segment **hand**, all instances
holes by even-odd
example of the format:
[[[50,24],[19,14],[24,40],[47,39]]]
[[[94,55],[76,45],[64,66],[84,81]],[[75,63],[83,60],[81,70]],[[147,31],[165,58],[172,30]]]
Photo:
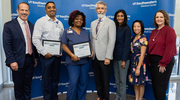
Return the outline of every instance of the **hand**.
[[[90,58],[93,57],[94,54],[92,50],[90,57],[89,55]]]
[[[38,66],[37,65],[38,60],[36,58],[35,60],[34,63],[35,61],[34,67]]]
[[[125,61],[121,61],[121,67],[124,69],[126,69],[125,65]]]
[[[62,52],[61,51],[60,55],[56,56],[58,57],[62,56]]]
[[[76,55],[72,55],[71,58],[73,61],[77,61],[80,60]]]
[[[13,62],[15,63],[11,63],[10,66],[13,71],[18,71],[18,66],[17,62]]]
[[[45,55],[45,58],[51,58],[52,56],[52,54],[48,53]]]
[[[110,63],[110,59],[106,58],[105,57],[104,64],[105,65],[109,65]]]
[[[140,74],[140,69],[137,69],[136,67],[135,76],[139,76]]]
[[[159,72],[164,73],[166,71],[166,67],[159,65],[158,64],[159,70]]]

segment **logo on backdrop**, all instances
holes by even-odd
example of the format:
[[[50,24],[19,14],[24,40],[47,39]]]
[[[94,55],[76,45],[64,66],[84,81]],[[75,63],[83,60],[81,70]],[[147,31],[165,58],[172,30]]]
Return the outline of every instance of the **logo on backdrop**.
[[[154,30],[156,28],[148,27],[150,28],[145,28],[144,34],[145,33],[151,33],[153,29]]]
[[[145,1],[141,2],[133,2],[132,5],[135,6],[148,7],[157,6],[157,0],[153,1],[149,1],[143,2]]]
[[[66,83],[59,83],[58,86],[63,86],[68,87],[69,82],[64,82]]]
[[[168,13],[169,17],[174,17],[175,15],[176,14]]]
[[[12,13],[11,16],[12,19],[14,19],[19,16],[18,15],[17,13]]]
[[[42,80],[42,75],[38,76],[33,76],[33,79],[40,80]]]
[[[56,15],[56,18],[60,18],[66,20],[68,20],[69,16],[67,15]]]
[[[80,5],[84,8],[95,9],[95,4],[82,4]]]
[[[108,17],[109,18],[113,20],[114,20],[114,16],[110,15],[106,17]],[[130,17],[132,16],[128,15],[127,16],[128,19],[126,20],[130,20]]]
[[[29,0],[28,3],[31,4],[37,5],[37,7],[45,7],[46,2],[35,1]]]

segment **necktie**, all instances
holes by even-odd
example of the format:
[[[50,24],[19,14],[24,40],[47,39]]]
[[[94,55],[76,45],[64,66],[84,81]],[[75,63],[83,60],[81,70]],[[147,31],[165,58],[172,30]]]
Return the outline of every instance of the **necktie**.
[[[28,51],[28,52],[31,56],[32,52],[31,41],[31,38],[29,28],[26,22],[24,22],[25,26],[26,35],[27,39]]]
[[[100,18],[99,20],[96,27],[96,34],[97,34],[100,24],[101,20]]]

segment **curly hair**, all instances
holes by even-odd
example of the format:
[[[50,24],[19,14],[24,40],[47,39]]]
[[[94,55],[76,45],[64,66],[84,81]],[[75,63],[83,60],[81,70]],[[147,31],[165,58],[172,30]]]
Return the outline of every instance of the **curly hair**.
[[[158,27],[158,26],[156,22],[156,14],[159,12],[163,14],[165,22],[165,25],[170,26],[170,19],[168,13],[164,10],[160,10],[156,12],[154,16],[153,24],[157,29]]]
[[[70,13],[68,22],[69,26],[73,26],[73,23],[75,19],[78,15],[81,15],[83,18],[83,23],[81,27],[85,27],[86,23],[86,17],[83,12],[78,11],[80,10],[76,10]]]

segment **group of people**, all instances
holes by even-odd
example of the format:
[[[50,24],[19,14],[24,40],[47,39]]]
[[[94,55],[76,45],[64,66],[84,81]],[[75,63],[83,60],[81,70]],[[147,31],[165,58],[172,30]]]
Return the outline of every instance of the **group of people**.
[[[104,1],[98,1],[95,6],[98,18],[91,23],[90,36],[84,28],[86,24],[86,17],[84,13],[77,10],[70,13],[68,22],[69,28],[64,29],[63,24],[55,17],[56,13],[56,7],[54,2],[50,1],[46,3],[45,8],[46,15],[36,21],[35,26],[27,20],[30,13],[29,4],[25,2],[23,2],[18,5],[17,12],[20,15],[15,19],[6,23],[5,22],[3,33],[3,45],[6,56],[6,65],[12,69],[12,73],[14,85],[15,96],[16,100],[30,100],[31,89],[31,85],[34,67],[37,65],[37,59],[40,60],[42,68],[42,82],[43,96],[44,100],[58,100],[57,92],[58,88],[60,68],[60,64],[62,52],[56,56],[46,51],[42,43],[45,40],[53,40],[62,42],[62,48],[66,54],[66,61],[68,73],[69,83],[67,91],[67,100],[86,100],[86,89],[88,82],[88,73],[91,61],[88,59],[92,58],[92,65],[97,93],[98,97],[95,100],[109,100],[109,85],[111,68],[114,67],[114,73],[117,89],[116,96],[116,100],[126,100],[126,83],[128,70],[129,68],[129,82],[134,85],[134,88],[136,100],[142,100],[144,94],[147,77],[146,72],[146,61],[150,68],[153,89],[156,100],[165,100],[167,87],[174,63],[174,57],[176,54],[176,35],[174,29],[170,27],[169,16],[164,10],[160,10],[155,13],[153,22],[156,29],[152,31],[148,42],[146,37],[144,34],[144,23],[140,20],[133,21],[132,30],[135,35],[131,38],[131,29],[127,23],[127,15],[125,11],[121,9],[116,12],[114,16],[114,22],[106,16],[107,6]],[[74,54],[72,47],[73,44],[88,42],[90,42],[91,55],[89,57],[81,58]],[[147,61],[145,57],[148,46]]]

